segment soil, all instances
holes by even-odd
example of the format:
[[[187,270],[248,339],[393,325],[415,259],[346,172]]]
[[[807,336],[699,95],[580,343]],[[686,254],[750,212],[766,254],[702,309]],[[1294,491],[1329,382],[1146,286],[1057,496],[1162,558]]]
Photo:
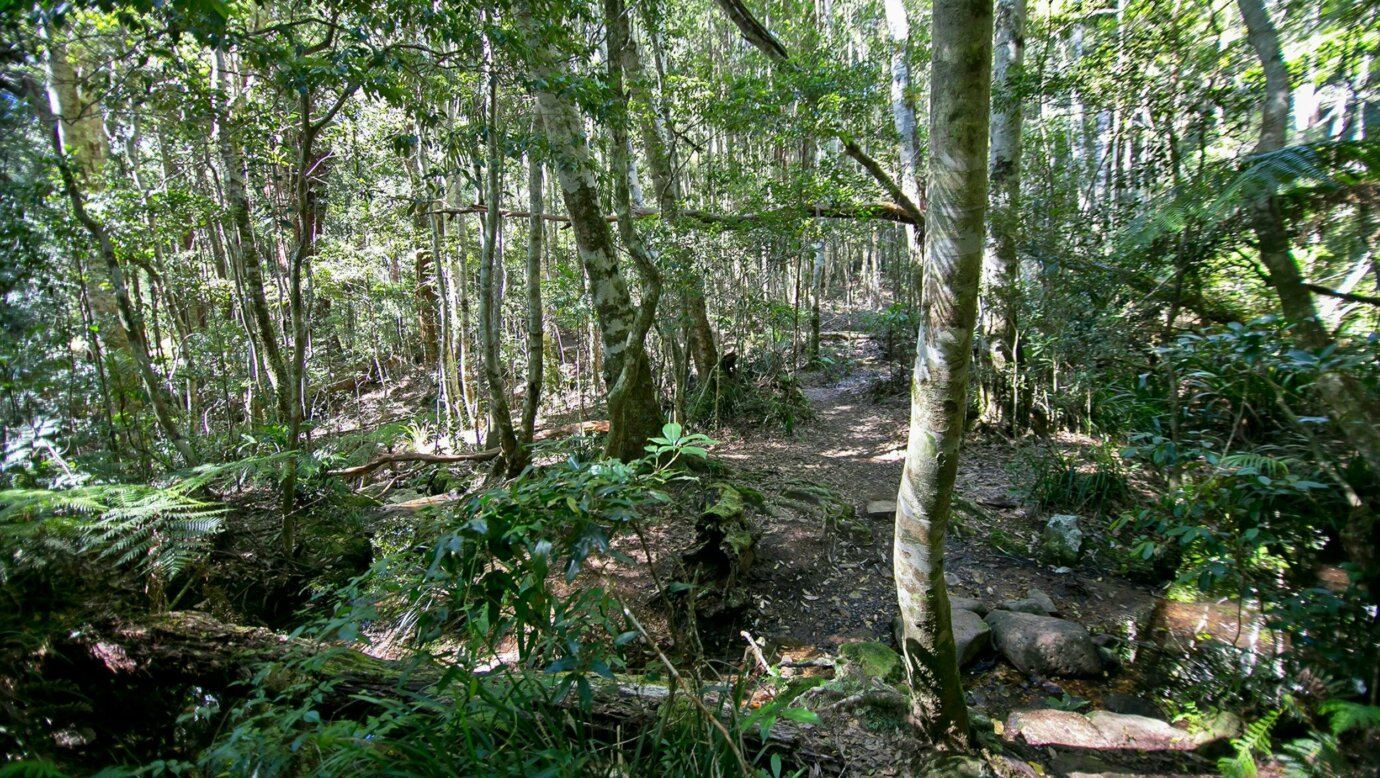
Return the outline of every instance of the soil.
[[[717,621],[705,637],[706,651],[730,667],[741,668],[747,633],[767,647],[768,659],[806,667],[800,674],[829,674],[809,665],[826,664],[846,642],[873,641],[894,645],[892,621],[897,609],[892,574],[892,514],[868,515],[868,502],[895,501],[905,452],[909,409],[902,377],[881,361],[873,344],[845,321],[836,321],[830,344],[834,363],[852,366],[845,376],[806,372],[801,383],[813,414],[793,431],[720,430],[711,456],[729,465],[732,480],[763,493],[765,505],[756,518],[762,531],[746,586],[751,602],[734,619]],[[1090,438],[1066,434],[1051,441],[976,440],[964,445],[957,482],[958,505],[945,551],[950,592],[993,603],[1024,597],[1032,587],[1050,595],[1063,616],[1085,625],[1091,633],[1121,636],[1135,646],[1158,647],[1148,636],[1153,625],[1162,629],[1160,599],[1151,588],[1117,577],[1101,554],[1103,538],[1076,568],[1044,566],[1020,552],[1033,546],[1046,517],[1022,505],[1023,451],[1030,446],[1053,446],[1070,453],[1096,445]],[[1000,723],[1012,710],[1047,707],[1072,699],[1089,710],[1101,708],[1110,694],[1170,714],[1155,702],[1148,666],[1092,680],[1028,678],[991,653],[964,672],[971,709]],[[889,729],[855,710],[825,713],[824,724],[854,774],[892,775],[925,747],[896,726]],[[1012,775],[1034,774],[1032,764],[1040,763],[1041,774],[1216,775],[1209,760],[1192,755],[1176,757],[1120,753],[1095,773],[1070,762],[1053,763],[1054,753],[1011,744],[999,760]],[[656,625],[656,636],[674,645],[672,631],[649,601],[655,588],[643,566],[612,565],[604,571],[613,587]],[[684,521],[659,523],[648,537],[662,580],[675,580],[678,555],[694,538]],[[846,506],[838,516],[818,498],[821,485]],[[625,541],[621,550],[640,561],[646,561],[638,546]],[[1170,618],[1171,636],[1191,633],[1196,625],[1176,626]]]

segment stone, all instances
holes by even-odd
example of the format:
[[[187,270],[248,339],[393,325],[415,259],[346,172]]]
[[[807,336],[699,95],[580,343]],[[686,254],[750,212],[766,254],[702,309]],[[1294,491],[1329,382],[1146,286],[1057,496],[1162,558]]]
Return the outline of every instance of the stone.
[[[994,610],[987,615],[986,622],[992,630],[992,640],[999,651],[1018,669],[1025,673],[1046,676],[1088,677],[1101,675],[1102,662],[1087,630],[1074,622],[1052,617],[1005,610]]]
[[[870,517],[875,517],[894,516],[896,509],[896,503],[893,501],[879,500],[872,500],[867,503],[866,508],[866,514]]]
[[[1195,725],[1192,735],[1195,743],[1201,749],[1224,743],[1230,739],[1240,737],[1245,730],[1245,722],[1240,716],[1229,711],[1221,711],[1205,717]]]
[[[1077,563],[1082,551],[1083,532],[1079,526],[1079,518],[1071,514],[1057,514],[1050,517],[1042,532],[1038,552],[1039,560],[1045,564],[1056,565],[1072,565]]]
[[[982,654],[991,645],[991,628],[978,614],[970,610],[954,609],[952,613],[952,626],[960,666],[965,666]]]
[[[1193,737],[1185,731],[1177,728],[1160,719],[1137,715],[1114,713],[1103,709],[1088,714],[1088,718],[1104,736],[1105,747],[1120,750],[1155,751],[1189,751],[1196,747]]]
[[[1103,735],[1093,723],[1080,713],[1052,709],[1029,710],[1010,713],[1005,724],[1003,738],[1013,741],[1019,737],[1032,746],[1059,745],[1093,749],[1101,747]]]
[[[938,759],[923,766],[917,774],[921,778],[987,778],[993,774],[982,760],[975,757],[958,755],[949,755]]]
[[[1104,710],[1094,711],[1086,716],[1076,713],[1051,709],[1012,712],[1006,723],[1005,736],[1013,740],[1018,736],[1032,746],[1052,746],[1090,750],[1169,752],[1195,750],[1196,744],[1193,736],[1161,720],[1142,716],[1112,713]]]
[[[1026,597],[1016,600],[1008,600],[998,605],[997,609],[1044,616],[1053,616],[1059,612],[1057,607],[1048,594],[1038,589],[1028,589]]]
[[[990,609],[981,599],[974,598],[957,595],[953,595],[949,597],[951,610],[961,610],[970,611],[980,616],[986,615]]]

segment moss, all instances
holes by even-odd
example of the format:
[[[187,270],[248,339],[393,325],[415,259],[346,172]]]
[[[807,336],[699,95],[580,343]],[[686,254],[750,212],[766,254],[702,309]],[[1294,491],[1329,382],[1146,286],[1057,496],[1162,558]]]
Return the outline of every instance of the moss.
[[[723,519],[732,519],[742,516],[745,510],[743,495],[733,486],[723,482],[715,482],[712,487],[718,492],[718,498],[705,513],[717,516]]]
[[[888,684],[893,684],[902,680],[904,671],[901,657],[891,648],[881,643],[869,641],[845,644],[839,650],[840,675],[846,674],[852,676],[861,675],[863,684],[872,679],[876,679]]]
[[[1029,549],[1026,543],[1014,535],[999,528],[993,528],[988,535],[988,541],[990,545],[999,550],[1015,556],[1025,556],[1029,554]]]
[[[734,557],[740,557],[752,547],[755,541],[752,532],[744,523],[739,523],[725,533],[723,547],[725,552]]]

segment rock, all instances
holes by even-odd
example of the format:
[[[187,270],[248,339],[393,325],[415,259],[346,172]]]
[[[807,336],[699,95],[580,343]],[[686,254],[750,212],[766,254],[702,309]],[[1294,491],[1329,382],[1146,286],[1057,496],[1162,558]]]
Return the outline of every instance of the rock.
[[[1072,565],[1077,563],[1082,550],[1083,533],[1078,524],[1079,520],[1077,516],[1070,514],[1057,514],[1050,517],[1043,530],[1037,555],[1042,563],[1053,565]]]
[[[1241,736],[1245,729],[1245,723],[1241,717],[1229,711],[1220,711],[1215,714],[1207,716],[1196,725],[1192,734],[1195,744],[1200,748],[1207,748]]]
[[[870,517],[876,517],[893,516],[896,511],[896,505],[895,501],[875,500],[867,502],[866,509],[866,514]]]
[[[1039,589],[1029,589],[1025,598],[1017,600],[1008,600],[998,605],[997,609],[1044,616],[1053,616],[1059,612],[1057,607],[1049,596]]]
[[[1111,671],[1120,670],[1123,666],[1122,658],[1116,651],[1105,646],[1097,646],[1098,655],[1102,662],[1104,669]]]
[[[1032,746],[1054,746],[1090,750],[1135,751],[1190,751],[1196,748],[1194,738],[1186,732],[1158,719],[1096,710],[1086,716],[1066,711],[1045,709],[1013,712],[1006,722],[1005,736],[1009,739],[1020,737]]]
[[[1102,662],[1088,632],[1080,625],[1073,622],[1052,617],[1004,610],[994,610],[986,616],[986,623],[992,628],[992,639],[998,650],[1022,672],[1046,676],[1096,676],[1102,673]]]
[[[975,757],[958,755],[949,755],[924,765],[917,774],[920,778],[987,778],[993,774],[983,761]]]
[[[953,609],[952,614],[952,625],[960,666],[965,666],[982,654],[991,644],[991,628],[976,612],[964,609]]]
[[[1100,748],[1103,736],[1096,726],[1084,716],[1074,712],[1049,709],[1017,711],[1010,714],[1005,724],[1003,737],[1012,741],[1019,737],[1034,746],[1057,745],[1084,748]]]
[[[970,611],[980,616],[986,615],[990,609],[982,600],[975,598],[954,595],[949,597],[951,609],[956,611],[961,610]]]
[[[1182,751],[1193,750],[1196,746],[1193,738],[1186,732],[1156,718],[1100,710],[1089,713],[1088,718],[1104,736],[1105,747],[1120,750],[1157,751]]]

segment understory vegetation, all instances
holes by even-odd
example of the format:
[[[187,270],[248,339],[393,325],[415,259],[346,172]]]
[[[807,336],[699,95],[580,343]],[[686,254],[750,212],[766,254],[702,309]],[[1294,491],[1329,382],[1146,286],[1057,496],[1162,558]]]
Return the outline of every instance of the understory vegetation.
[[[1380,773],[1380,8],[1369,3],[964,0],[458,0],[0,2],[0,776],[695,776],[1179,774],[1345,776]]]

